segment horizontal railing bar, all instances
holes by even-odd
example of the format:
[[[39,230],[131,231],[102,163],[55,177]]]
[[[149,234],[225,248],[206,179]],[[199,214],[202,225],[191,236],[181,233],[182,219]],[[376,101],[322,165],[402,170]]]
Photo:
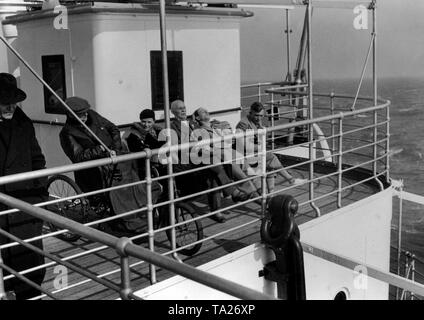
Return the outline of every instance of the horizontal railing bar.
[[[104,218],[87,223],[82,225],[86,227],[91,227],[89,226],[94,225],[106,222],[111,221],[124,217],[145,211],[147,211],[147,207],[144,207],[116,215],[110,217]],[[60,231],[54,232],[54,235],[53,234],[49,234],[43,235],[29,239],[24,240],[27,242],[32,242],[37,240],[46,238],[61,234],[65,233],[71,230],[65,229]],[[19,245],[15,242],[16,243],[11,243],[5,244],[0,246],[0,249],[4,249],[16,246],[17,245]]]
[[[255,201],[262,198],[262,196],[261,196],[250,199],[222,208],[216,210],[208,213],[201,216],[180,222],[173,225],[166,226],[159,229],[154,230],[154,233],[157,233],[165,231],[178,226],[186,224],[190,222],[207,218],[219,213],[237,208],[243,206],[247,204]]]
[[[28,285],[42,292],[51,298],[57,300],[56,296],[55,296],[34,282],[30,280],[26,277],[19,274],[19,272],[17,272],[8,266],[3,263],[0,262],[0,267],[13,275],[18,279],[24,282]]]
[[[173,253],[178,252],[184,249],[192,246],[198,244],[203,243],[207,241],[212,240],[217,237],[220,236],[224,235],[233,231],[236,231],[258,222],[262,220],[258,218],[254,218],[256,219],[247,222],[241,225],[237,226],[231,228],[218,233],[202,239],[189,244],[178,248],[174,250],[171,250],[167,252],[168,255]]]
[[[288,90],[297,89],[308,88],[309,85],[307,84],[300,84],[298,85],[293,85],[280,87],[267,89],[264,91],[267,93],[281,93],[285,94],[284,90],[285,91]]]
[[[256,98],[260,96],[262,97],[263,96],[267,96],[269,95],[265,93],[261,93],[260,95],[258,94],[254,95],[242,96],[241,99],[247,99]],[[249,106],[248,108],[250,108]]]
[[[265,82],[263,83],[258,83],[242,85],[241,86],[240,88],[243,89],[251,88],[261,86],[261,87],[264,86],[276,85],[280,83],[278,82]]]
[[[321,97],[339,99],[348,99],[350,100],[355,98],[355,96],[344,94],[337,94],[331,95],[333,94],[324,93],[316,92],[318,93],[313,93],[314,97]],[[309,94],[306,92],[290,91],[286,93],[289,94],[302,96],[306,96]],[[367,101],[373,102],[375,97],[363,96],[362,97],[358,97],[358,100]],[[380,98],[378,98],[378,102],[380,103],[385,100],[383,100]]]
[[[399,198],[399,194],[403,195],[402,196],[402,200],[407,200],[405,201],[413,202],[419,204],[424,205],[424,196],[411,193],[406,191],[402,191],[401,193],[396,193]]]
[[[299,207],[302,206],[309,204],[312,202],[324,199],[336,193],[345,191],[356,186],[367,182],[371,180],[373,180],[380,176],[385,175],[383,174],[387,173],[387,170],[386,170],[379,173],[376,175],[362,180],[356,183],[349,185],[346,186],[342,188],[334,190],[323,195],[315,198],[311,200],[306,201],[299,204]]]
[[[88,197],[93,195],[100,194],[105,192],[117,190],[142,184],[147,182],[145,181],[147,180],[142,180],[138,181],[122,185],[115,186],[88,192],[79,194],[72,196],[62,198],[58,198],[54,200],[47,201],[36,204],[35,205],[35,206],[40,207],[46,206],[54,204],[61,203],[66,201],[78,199],[84,197]],[[0,216],[16,212],[20,211],[19,210],[13,209],[7,209],[9,210],[2,211],[0,212]]]
[[[285,191],[283,190],[279,190],[278,192]],[[193,219],[193,221],[196,220],[198,219]],[[119,270],[118,268],[117,273]],[[173,252],[168,252],[171,253]],[[191,245],[193,245],[192,243]],[[133,266],[132,264],[131,266]],[[259,196],[259,198],[260,198],[260,197]],[[216,238],[216,235],[215,236]],[[196,241],[196,243],[197,243],[197,242]],[[189,244],[189,246],[190,246],[190,245]],[[107,248],[107,247],[106,246],[106,248]]]
[[[358,165],[354,165],[348,168],[342,170],[342,173],[348,172],[363,166],[377,162],[378,159],[382,159],[386,157],[387,157],[388,153],[385,153],[385,154],[379,157],[365,162]]]
[[[169,258],[165,257],[129,242],[122,249],[121,240],[113,236],[89,227],[84,226],[69,219],[56,216],[55,214],[44,209],[35,207],[25,202],[0,193],[0,202],[11,207],[15,207],[28,214],[79,234],[90,240],[102,243],[113,248],[121,248],[122,251],[130,256],[148,261],[148,262],[205,285],[236,297],[244,299],[274,299],[274,298],[237,284],[181,263]]]
[[[160,207],[168,204],[186,200],[192,198],[206,194],[210,192],[217,191],[225,188],[229,186],[229,185],[223,185],[212,189],[189,195],[184,197],[178,198],[173,201],[167,201],[159,203],[154,205],[154,208]],[[142,208],[138,209],[118,215],[106,218],[100,220],[96,220],[84,225],[88,226],[110,221],[129,215],[136,213],[142,212],[147,210],[147,206]],[[323,157],[299,163],[285,168],[286,170],[293,169],[306,164],[316,161],[328,159],[324,155]],[[253,176],[248,178],[231,183],[230,185],[234,185],[240,184],[258,178],[258,176]],[[371,143],[371,144],[343,151],[343,155],[349,153],[353,151],[372,146],[375,143]],[[374,162],[373,160],[360,164],[354,167],[342,171],[344,172],[349,171],[358,167]],[[2,249],[15,246],[18,243],[10,243],[0,247]],[[266,173],[267,176],[277,173],[284,169],[278,169]],[[54,233],[56,235],[66,232],[66,230],[62,230]],[[31,241],[39,240],[39,236],[35,238],[31,239]],[[43,235],[43,238],[48,237],[54,235]],[[383,139],[376,143],[381,143],[387,139]],[[384,156],[380,156],[377,160],[384,158]],[[77,197],[82,197],[86,194],[82,194]],[[249,202],[252,202],[256,200],[249,199]],[[336,156],[340,154],[336,154],[332,156]],[[309,142],[305,143],[309,145]]]
[[[382,138],[384,139],[377,140],[376,142],[372,142],[368,144],[357,147],[347,150],[343,150],[343,153],[341,154],[345,155],[356,151],[361,149],[368,148],[383,142],[387,141],[387,138]],[[380,158],[376,158],[375,160],[373,156],[373,160],[377,161],[378,159],[382,159]]]
[[[176,274],[230,295],[241,299],[266,300],[275,300],[275,298],[261,293],[233,282],[195,268],[158,254],[153,254],[148,250],[130,243],[125,249],[126,254],[148,261],[153,264],[175,273]]]
[[[94,280],[108,288],[118,292],[122,289],[115,284],[111,282],[106,280],[101,280],[103,279],[97,281],[96,276],[92,273],[91,273],[80,267],[66,261],[61,261],[61,259],[56,257],[48,252],[44,251],[37,247],[23,241],[17,237],[1,229],[0,230],[0,234],[16,242],[18,242],[23,246],[37,253],[46,257],[51,260],[68,268],[90,279]],[[20,274],[24,274],[22,271]],[[7,280],[5,276],[4,280]]]
[[[87,169],[95,167],[110,165],[126,161],[141,159],[153,155],[157,155],[161,149],[155,149],[148,155],[146,151],[117,156],[112,158],[105,158],[84,162],[52,168],[45,169],[11,175],[0,177],[0,185],[34,179],[56,174]],[[262,129],[258,130],[257,134],[265,134],[298,126],[311,124],[334,119],[338,119],[378,110],[386,108],[390,103],[390,101],[386,101],[386,103],[381,105],[370,107],[365,109],[352,111],[335,115],[321,117],[321,118],[307,120],[303,120],[299,122],[279,125],[272,128]],[[190,143],[186,143],[176,146],[169,146],[165,148],[168,152],[177,152],[200,144],[197,142],[192,142]],[[206,139],[204,143],[218,143],[231,138],[241,138],[247,136],[243,131],[223,138]]]
[[[204,239],[197,241],[183,247],[180,247],[174,250],[170,250],[162,254],[162,255],[167,256],[179,251],[187,247],[187,246],[191,246],[196,244],[203,240]],[[260,219],[257,219],[250,221],[240,226],[233,227],[230,231],[234,231],[241,228],[254,223],[260,221]],[[115,270],[107,272],[107,273],[100,275],[100,276],[104,277],[109,276],[112,274],[120,272],[120,269],[115,269]],[[130,264],[130,268],[133,268],[142,264],[147,263],[144,261],[139,261],[134,263]],[[85,280],[82,282],[77,284],[77,285],[81,285],[86,283],[90,281],[91,280]],[[214,236],[222,235],[229,232],[229,231],[225,230],[217,235]],[[211,237],[208,237],[208,240],[214,239],[212,235]]]
[[[424,295],[424,285],[417,283],[413,281],[372,266],[366,264],[357,260],[345,257],[345,256],[328,251],[311,245],[302,241],[302,245],[304,252],[325,260],[336,264],[349,269],[354,270],[358,266],[364,266],[367,272],[366,275],[370,277],[384,282],[392,285],[396,287],[401,288],[413,292],[422,296]]]

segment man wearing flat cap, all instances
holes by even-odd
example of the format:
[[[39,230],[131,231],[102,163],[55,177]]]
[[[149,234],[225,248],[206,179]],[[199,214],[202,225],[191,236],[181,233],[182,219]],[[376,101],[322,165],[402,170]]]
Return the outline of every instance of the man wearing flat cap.
[[[62,148],[67,156],[73,163],[77,163],[87,161],[103,158],[109,155],[104,148],[71,114],[68,114],[66,123],[60,133],[60,141]],[[119,153],[122,147],[119,129],[112,123],[91,109],[90,104],[85,99],[78,97],[72,97],[65,100],[66,103],[74,112],[93,132],[102,142],[112,150]],[[96,168],[75,171],[75,180],[83,192],[90,192],[102,188],[103,184],[101,172]]]
[[[74,163],[78,163],[108,157],[109,153],[105,149],[85,128],[83,125],[70,114],[68,114],[65,126],[60,133],[60,141],[62,148],[67,156]],[[78,97],[72,97],[65,100],[66,103],[86,126],[111,150],[117,155],[123,152],[120,132],[118,127],[92,109],[89,103],[85,99]],[[75,180],[83,192],[89,192],[121,184],[126,178],[131,179],[131,173],[128,163],[119,163],[112,174],[109,167],[84,169],[74,172]],[[131,210],[126,210],[130,205],[134,210],[137,205],[135,199],[131,198],[126,189],[112,191],[107,194],[103,194],[89,197],[91,203],[95,206],[100,205],[109,199],[116,215]],[[131,215],[122,217],[119,221],[114,221],[112,226],[115,230],[133,234],[142,231],[145,225],[138,216]],[[110,175],[113,175],[112,180],[112,185],[110,185]],[[115,178],[117,174],[119,177]]]
[[[0,176],[4,176],[44,169],[46,164],[45,158],[38,143],[32,122],[16,104],[26,99],[26,93],[18,88],[16,79],[13,75],[6,73],[0,73]],[[16,212],[5,215],[0,215],[0,228],[5,231],[23,240],[42,235],[42,221],[21,212]],[[46,188],[46,179],[33,179],[0,186],[0,192],[33,204],[45,201],[48,195]],[[44,258],[33,251],[20,246],[14,246],[0,251],[4,264],[16,271],[22,271],[44,263]],[[14,278],[5,281],[6,291],[14,290],[17,299],[25,299],[40,295],[39,290],[19,280]],[[45,268],[25,274],[25,276],[38,285],[42,284],[45,274]],[[12,242],[8,237],[0,234],[0,244]],[[30,243],[43,250],[42,240],[38,240]],[[9,209],[0,203],[0,212]]]

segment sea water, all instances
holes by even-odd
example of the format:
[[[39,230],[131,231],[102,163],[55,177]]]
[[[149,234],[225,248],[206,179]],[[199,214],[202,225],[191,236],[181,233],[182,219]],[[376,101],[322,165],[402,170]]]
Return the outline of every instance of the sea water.
[[[413,193],[424,196],[424,79],[402,78],[392,78],[388,79],[379,79],[378,84],[378,96],[391,101],[390,112],[391,121],[390,126],[390,177],[394,179],[402,179],[404,184],[404,190]],[[418,259],[424,261],[424,206],[404,201],[403,205],[402,228],[402,249],[416,255]],[[332,90],[337,93],[355,94],[359,84],[359,80],[322,80],[316,82],[314,91],[322,91],[327,92]],[[398,200],[394,199],[394,207],[392,223],[392,246],[397,247],[397,241],[399,210]],[[361,90],[361,95],[372,96],[372,81],[365,81]],[[417,262],[417,271],[424,273],[424,264]],[[424,277],[417,274],[417,280],[421,282]]]

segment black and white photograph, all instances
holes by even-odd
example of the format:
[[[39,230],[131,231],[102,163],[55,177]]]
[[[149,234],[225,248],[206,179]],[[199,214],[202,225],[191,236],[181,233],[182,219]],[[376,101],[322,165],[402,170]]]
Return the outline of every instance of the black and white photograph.
[[[424,300],[424,1],[420,0],[19,0],[0,0],[0,300],[143,300],[142,307],[168,319],[239,317],[252,319],[284,309],[277,301]]]

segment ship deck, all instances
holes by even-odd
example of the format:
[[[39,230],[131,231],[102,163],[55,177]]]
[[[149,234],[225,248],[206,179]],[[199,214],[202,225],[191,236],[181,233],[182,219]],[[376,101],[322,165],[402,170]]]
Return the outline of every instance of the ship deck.
[[[180,258],[186,263],[194,266],[198,266],[254,243],[260,241],[260,220],[235,231],[229,230],[238,226],[246,224],[260,217],[260,205],[253,203],[245,205],[224,213],[227,220],[223,223],[218,223],[209,218],[202,219],[205,238],[221,233],[220,235],[203,243],[202,247],[196,255],[189,257],[180,254]],[[118,254],[112,248],[108,248],[72,259],[72,263],[85,269],[97,275],[106,274],[104,278],[120,285],[120,260]],[[69,270],[68,279],[68,289],[54,293],[59,299],[118,299],[120,294]],[[54,237],[44,239],[45,250],[61,258],[68,257],[92,250],[102,245],[82,238],[73,243],[68,243]],[[131,269],[132,289],[138,290],[150,285],[148,264],[131,258],[130,263],[135,265]],[[375,186],[364,183],[355,186],[344,191],[342,197],[344,205],[360,200],[376,192]],[[337,189],[337,176],[323,178],[315,182],[315,197],[331,193]],[[337,209],[337,194],[336,192],[316,202],[323,215]],[[315,213],[309,204],[300,205],[296,220],[299,225],[315,218]],[[295,197],[300,204],[308,201],[308,183],[283,192]],[[165,233],[159,233],[155,238],[155,250],[163,254],[171,249]],[[42,287],[48,290],[54,291],[53,285],[55,277],[54,266],[47,268],[46,276]],[[200,216],[208,212],[207,202],[200,199],[192,202]],[[161,281],[174,275],[165,270],[157,269],[157,281]],[[294,177],[307,178],[307,173],[299,170],[291,170]],[[280,189],[288,185],[281,180],[276,180],[276,186]],[[343,185],[351,185],[356,181],[344,178]],[[228,207],[233,202],[225,199],[223,204]],[[139,244],[147,247],[147,242]],[[226,229],[232,232],[223,233]]]

